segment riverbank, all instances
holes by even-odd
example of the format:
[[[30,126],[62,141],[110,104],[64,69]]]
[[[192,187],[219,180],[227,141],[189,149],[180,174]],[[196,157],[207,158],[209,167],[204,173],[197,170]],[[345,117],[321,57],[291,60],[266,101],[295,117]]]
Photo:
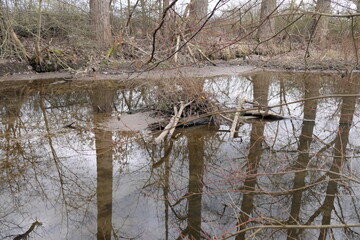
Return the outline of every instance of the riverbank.
[[[144,66],[139,69],[134,69],[132,62],[125,63],[120,66],[115,67],[111,65],[95,65],[90,68],[85,66],[77,70],[64,70],[55,72],[37,73],[34,71],[25,63],[7,60],[0,60],[0,81],[9,81],[44,79],[83,80],[118,80],[162,78],[191,77],[213,77],[225,75],[234,75],[250,73],[256,71],[269,70],[297,72],[309,71],[314,72],[330,72],[345,75],[355,71],[359,71],[360,69],[355,57],[345,57],[344,53],[329,51],[324,53],[314,52],[309,57],[305,58],[305,51],[293,51],[273,56],[265,55],[250,55],[246,57],[233,59],[227,61],[223,60],[218,60],[210,62],[206,61],[199,62],[195,64],[188,64],[184,63],[177,65],[161,65],[155,68],[148,66]]]

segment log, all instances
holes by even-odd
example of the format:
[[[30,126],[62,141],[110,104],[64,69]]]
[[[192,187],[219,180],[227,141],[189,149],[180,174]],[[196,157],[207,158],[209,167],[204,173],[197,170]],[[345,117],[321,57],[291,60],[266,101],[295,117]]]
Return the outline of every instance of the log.
[[[252,116],[257,117],[262,119],[277,120],[282,120],[287,118],[274,112],[270,110],[264,110],[260,109],[258,110],[248,110],[243,113],[243,116]]]

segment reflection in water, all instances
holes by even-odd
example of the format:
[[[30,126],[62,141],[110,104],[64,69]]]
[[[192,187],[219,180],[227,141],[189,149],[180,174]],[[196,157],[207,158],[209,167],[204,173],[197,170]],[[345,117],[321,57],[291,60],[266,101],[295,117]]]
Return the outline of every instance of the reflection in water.
[[[250,148],[246,165],[247,168],[246,173],[244,180],[243,191],[244,193],[241,204],[238,223],[239,229],[239,233],[236,239],[239,240],[245,239],[245,231],[241,231],[247,228],[247,223],[251,217],[251,214],[254,209],[254,199],[257,182],[256,174],[257,174],[260,161],[262,153],[262,143],[264,138],[264,134],[265,122],[260,122],[252,123],[252,129],[250,135]],[[269,84],[269,80],[264,74],[260,74],[253,77],[253,99],[258,102],[262,105],[266,106],[269,104],[267,103]]]
[[[332,75],[263,73],[244,77],[231,76],[215,79],[199,80],[194,88],[202,92],[211,91],[221,105],[234,105],[242,98],[256,101],[263,105],[286,104],[273,110],[293,118],[281,121],[268,122],[256,120],[246,121],[239,129],[239,138],[229,140],[228,125],[195,127],[176,130],[173,140],[155,146],[149,133],[120,132],[105,128],[100,124],[114,118],[114,111],[123,112],[147,105],[156,99],[156,83],[129,88],[118,82],[97,82],[54,84],[46,81],[13,85],[4,82],[0,91],[0,239],[11,239],[24,232],[36,221],[43,223],[28,235],[31,239],[261,239],[356,239],[360,237],[359,180],[360,166],[358,162],[360,149],[359,106],[358,97],[342,95],[359,93],[359,75],[347,82]],[[337,95],[303,102],[297,100],[324,95]]]
[[[316,100],[304,101],[304,119],[308,119],[303,124],[299,138],[298,158],[294,165],[294,170],[305,170],[308,166],[310,158],[310,145],[311,145],[316,116],[317,102]],[[290,212],[289,217],[288,224],[304,224],[300,219],[300,215],[303,198],[303,193],[305,190],[306,182],[305,180],[307,175],[307,171],[299,171],[295,173],[293,187],[293,191]],[[304,97],[305,99],[317,96],[319,95],[320,81],[312,81],[308,78],[305,78],[304,83]],[[287,240],[294,239],[299,235],[298,229],[289,229]]]
[[[112,215],[113,207],[112,209],[113,175],[113,153],[112,132],[95,128],[94,130],[96,151],[97,181],[96,193],[97,199],[97,240],[111,240],[112,226]],[[105,88],[101,91],[93,90],[91,95],[91,99],[94,116],[94,125],[102,120],[100,118],[110,117],[113,109],[114,90]]]
[[[179,238],[201,239],[202,206],[203,177],[204,171],[204,137],[201,131],[194,131],[186,134],[187,139],[187,143],[189,167],[188,185],[187,210],[187,226],[180,234]]]
[[[321,225],[330,225],[332,220],[332,214],[336,209],[335,202],[335,198],[339,193],[339,184],[338,180],[341,179],[340,174],[346,161],[346,148],[348,144],[349,138],[349,132],[352,126],[355,109],[356,97],[344,97],[341,104],[339,114],[340,114],[339,127],[336,135],[333,156],[333,160],[330,168],[327,173],[329,180],[326,190],[326,196],[321,207],[320,208],[323,216]],[[318,239],[322,240],[326,239],[330,232],[331,239],[334,238],[334,233],[329,231],[326,227],[325,229],[321,229],[320,234]],[[356,93],[354,88],[349,84],[344,90],[348,93]],[[343,219],[343,216],[339,216],[339,220],[345,223],[345,219]],[[349,228],[350,237],[353,233]],[[358,234],[353,234],[355,235],[351,237],[359,237]]]

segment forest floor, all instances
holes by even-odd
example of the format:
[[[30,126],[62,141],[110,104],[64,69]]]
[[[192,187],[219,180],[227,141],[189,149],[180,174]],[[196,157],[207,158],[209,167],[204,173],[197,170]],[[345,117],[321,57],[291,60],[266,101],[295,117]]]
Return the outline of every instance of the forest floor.
[[[126,61],[119,64],[107,64],[96,63],[91,66],[96,72],[85,66],[79,68],[79,70],[63,70],[55,72],[41,73],[36,73],[28,64],[11,60],[0,59],[0,81],[13,80],[52,79],[62,79],[101,80],[143,78],[163,78],[186,77],[211,77],[225,75],[230,75],[247,73],[261,70],[300,71],[332,72],[342,74],[354,71],[359,71],[360,69],[355,56],[348,55],[343,52],[333,51],[320,52],[312,51],[309,57],[305,58],[305,50],[296,50],[294,51],[273,55],[249,55],[245,57],[228,60],[217,60],[209,61],[203,60],[196,63],[188,63],[184,62],[177,64],[173,64],[169,63],[160,65],[154,69],[149,65],[143,65],[139,67],[135,67],[134,61]]]

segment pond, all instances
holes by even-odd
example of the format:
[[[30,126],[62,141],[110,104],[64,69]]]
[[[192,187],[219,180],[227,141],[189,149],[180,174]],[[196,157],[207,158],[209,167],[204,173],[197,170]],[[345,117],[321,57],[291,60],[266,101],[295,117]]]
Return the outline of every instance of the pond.
[[[265,106],[274,106],[272,110],[288,118],[278,121],[244,120],[233,139],[229,135],[230,124],[206,125],[176,129],[172,139],[166,139],[159,144],[153,142],[158,132],[125,130],[103,124],[109,119],[121,121],[122,113],[146,106],[154,102],[165,82],[148,80],[148,83],[119,81],[73,81],[51,80],[12,82],[2,82],[0,89],[0,239],[120,239],[360,239],[360,142],[359,107],[360,77],[354,74],[351,79],[331,74],[261,72],[243,76],[230,76],[191,80],[212,96],[221,106],[236,106],[240,99],[255,101]]]

